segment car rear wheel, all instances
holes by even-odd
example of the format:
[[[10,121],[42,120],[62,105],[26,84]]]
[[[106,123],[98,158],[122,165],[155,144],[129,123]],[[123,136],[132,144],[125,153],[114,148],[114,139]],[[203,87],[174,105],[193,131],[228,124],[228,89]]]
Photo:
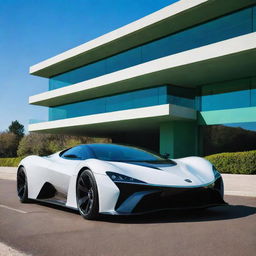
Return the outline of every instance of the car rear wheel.
[[[96,219],[99,215],[98,196],[98,192],[96,183],[93,175],[91,171],[89,170],[84,170],[80,175],[77,181],[77,187],[76,191],[77,199],[77,203],[78,209],[81,215],[86,219]]]
[[[18,170],[17,175],[17,193],[19,198],[22,203],[27,203],[29,202],[28,195],[28,188],[27,179],[24,167],[20,167]]]

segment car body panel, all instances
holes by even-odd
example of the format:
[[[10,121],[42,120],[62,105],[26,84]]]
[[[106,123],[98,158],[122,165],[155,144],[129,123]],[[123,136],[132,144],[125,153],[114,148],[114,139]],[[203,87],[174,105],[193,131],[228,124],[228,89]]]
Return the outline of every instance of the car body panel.
[[[107,161],[91,158],[84,160],[65,159],[60,156],[60,151],[54,154],[46,157],[34,156],[29,156],[22,160],[19,166],[25,167],[28,184],[28,198],[38,200],[40,192],[46,183],[50,183],[56,190],[55,196],[51,198],[45,198],[45,201],[54,202],[61,202],[64,206],[77,209],[76,192],[76,187],[77,179],[81,170],[87,169],[91,170],[97,185],[99,201],[99,212],[107,214],[132,214],[137,205],[143,200],[147,198],[159,196],[161,201],[166,189],[172,193],[175,189],[197,189],[213,184],[216,180],[213,171],[213,165],[208,161],[199,157],[188,157],[174,160],[174,163],[169,163],[127,162]],[[120,184],[115,183],[105,172],[116,173],[130,177],[142,182],[139,186],[127,183],[128,191],[132,188],[130,194],[126,194],[126,191],[121,191]],[[219,194],[223,196],[223,184]],[[221,205],[224,201],[220,199],[219,202]],[[177,190],[178,192],[186,193],[182,190]],[[134,191],[132,189],[136,187]]]

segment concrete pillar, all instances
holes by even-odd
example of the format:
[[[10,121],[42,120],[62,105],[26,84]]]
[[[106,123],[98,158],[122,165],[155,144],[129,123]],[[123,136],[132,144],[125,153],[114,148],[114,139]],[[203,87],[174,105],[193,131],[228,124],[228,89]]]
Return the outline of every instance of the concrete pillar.
[[[169,153],[171,158],[178,158],[182,157],[198,155],[198,127],[196,121],[171,121],[160,124],[160,154]]]

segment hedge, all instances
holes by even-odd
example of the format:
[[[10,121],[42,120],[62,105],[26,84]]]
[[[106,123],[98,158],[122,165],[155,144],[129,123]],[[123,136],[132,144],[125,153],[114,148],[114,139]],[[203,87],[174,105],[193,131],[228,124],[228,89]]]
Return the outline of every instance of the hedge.
[[[256,150],[252,150],[254,151],[237,152],[231,153],[221,153],[208,156],[204,157],[208,160],[222,173],[241,174],[256,174]]]
[[[19,163],[23,158],[24,157],[17,157],[13,158],[0,158],[0,166],[15,167],[17,167]]]
[[[252,150],[254,151],[237,152],[233,153],[221,153],[208,156],[204,157],[208,160],[222,173],[243,174],[256,174],[256,150]],[[17,157],[15,158],[0,158],[0,166],[5,166],[14,167],[18,166],[19,162],[21,161],[23,157]]]

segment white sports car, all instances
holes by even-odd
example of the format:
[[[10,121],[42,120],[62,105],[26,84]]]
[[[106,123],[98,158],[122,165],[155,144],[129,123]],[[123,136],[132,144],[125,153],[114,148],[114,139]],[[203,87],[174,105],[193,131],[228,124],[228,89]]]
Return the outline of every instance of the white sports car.
[[[32,199],[61,205],[67,207],[78,209],[81,215],[87,219],[95,219],[101,214],[125,215],[138,214],[154,211],[168,209],[193,208],[204,208],[226,204],[223,199],[223,182],[220,174],[210,162],[200,157],[189,157],[171,160],[166,157],[134,147],[111,144],[89,144],[76,146],[49,156],[29,156],[22,160],[17,170],[17,190],[20,201],[24,203]]]

